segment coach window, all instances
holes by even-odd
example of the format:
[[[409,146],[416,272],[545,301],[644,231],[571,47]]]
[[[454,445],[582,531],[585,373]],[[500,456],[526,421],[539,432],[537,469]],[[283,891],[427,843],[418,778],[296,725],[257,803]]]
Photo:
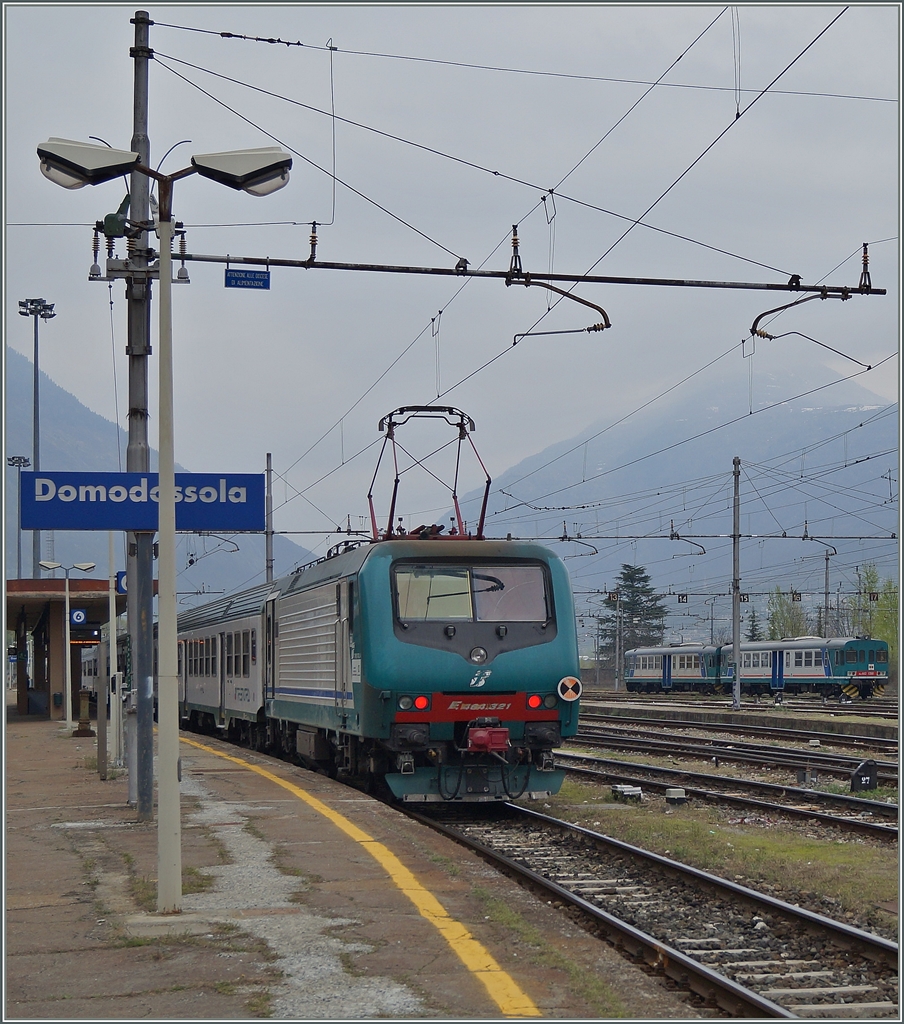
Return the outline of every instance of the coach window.
[[[804,652],[804,665],[807,667],[812,667],[814,663],[814,653],[811,649]]]
[[[203,674],[208,677],[211,673],[211,656],[210,652],[211,644],[211,640],[209,636],[203,640],[204,646],[204,670]]]
[[[219,638],[215,635],[211,640],[211,674],[216,677],[218,674],[218,654]]]
[[[242,635],[243,642],[242,651],[242,675],[246,677],[250,675],[250,632],[246,629]]]
[[[233,634],[228,632],[225,636],[225,644],[226,648],[225,655],[225,672],[228,677],[233,677]]]
[[[857,661],[857,652],[851,648],[846,651],[846,660],[847,664],[855,664]]]
[[[861,650],[857,653],[859,653],[859,660],[861,663],[865,662],[865,650]]]
[[[880,649],[876,653],[876,663],[887,663],[888,659],[888,651]]]
[[[251,660],[252,664],[256,664],[257,658],[256,630],[252,629],[251,632]]]

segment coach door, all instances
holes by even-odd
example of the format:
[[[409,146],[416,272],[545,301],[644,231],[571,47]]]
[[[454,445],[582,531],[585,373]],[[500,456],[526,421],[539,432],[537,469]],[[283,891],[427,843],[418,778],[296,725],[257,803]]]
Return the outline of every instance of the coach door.
[[[784,689],[784,651],[775,649],[772,653],[772,666],[771,689],[774,691],[780,691]]]
[[[278,627],[277,606],[278,592],[267,599],[264,614],[264,641],[265,645],[263,671],[264,675],[264,693],[265,699],[274,699],[276,695],[276,686],[278,671]]]
[[[211,640],[211,674],[218,680],[219,704],[219,725],[225,724],[226,718],[226,678],[225,669],[226,633],[220,633],[213,636]]]
[[[346,705],[351,678],[351,671],[349,647],[349,584],[347,580],[341,580],[336,587],[335,663],[334,686],[334,701],[337,714],[344,723],[346,716]]]

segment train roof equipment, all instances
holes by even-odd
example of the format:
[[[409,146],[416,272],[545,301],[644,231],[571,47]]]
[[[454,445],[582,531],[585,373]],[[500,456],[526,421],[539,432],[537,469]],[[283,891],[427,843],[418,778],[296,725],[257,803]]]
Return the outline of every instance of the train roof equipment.
[[[453,527],[445,537],[484,540],[484,529],[491,479],[470,436],[475,429],[474,419],[457,408],[440,406],[407,406],[398,408],[380,419],[378,430],[385,433],[383,444],[368,495],[373,541],[389,540],[401,538],[440,539],[445,525],[421,525],[413,530],[404,530],[399,516],[399,526],[394,528],[400,477],[415,466],[419,466],[450,491],[455,514],[452,518]],[[397,442],[396,429],[417,417],[444,420],[457,429],[457,442],[453,481],[447,484],[423,464],[428,460],[456,442],[449,442],[422,458],[418,459]],[[458,497],[458,487],[462,447],[466,440],[469,444],[485,476],[485,488],[476,533],[469,533],[461,514]],[[387,445],[391,445],[394,470],[394,480],[386,529],[381,532],[378,526],[373,500],[373,491]],[[399,449],[411,460],[411,464],[399,470]]]

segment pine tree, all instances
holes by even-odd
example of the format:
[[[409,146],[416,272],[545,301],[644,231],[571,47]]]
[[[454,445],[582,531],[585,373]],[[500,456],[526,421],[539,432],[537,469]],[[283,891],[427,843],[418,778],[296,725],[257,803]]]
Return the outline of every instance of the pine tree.
[[[757,618],[755,607],[751,611],[748,623],[748,628],[746,638],[747,642],[756,642],[764,639],[764,635],[762,631],[758,617]]]
[[[616,583],[616,589],[620,596],[618,602],[607,599],[604,606],[610,611],[601,620],[601,644],[614,652],[616,644],[617,616],[617,606],[621,614],[621,652],[638,647],[661,645],[664,639],[666,610],[651,583],[651,579],[644,567],[623,564]]]

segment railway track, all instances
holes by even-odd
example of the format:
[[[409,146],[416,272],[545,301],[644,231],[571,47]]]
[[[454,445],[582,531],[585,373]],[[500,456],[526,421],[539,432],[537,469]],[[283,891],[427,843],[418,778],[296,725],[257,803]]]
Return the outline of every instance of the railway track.
[[[470,847],[558,904],[570,907],[587,926],[711,1005],[732,1016],[825,1019],[898,1019],[897,943],[757,892],[749,888],[588,830],[508,803],[502,815],[475,814],[473,808],[431,808],[429,815],[406,808],[406,813]]]
[[[650,715],[638,716],[608,715],[582,709],[580,719],[582,725],[592,726],[602,724],[609,726],[636,725],[648,731],[652,725],[684,730],[698,730],[759,737],[768,740],[778,739],[783,741],[808,743],[814,739],[831,746],[883,752],[893,755],[897,754],[899,744],[898,737],[874,736],[828,732],[812,728],[804,729],[753,725],[712,720],[698,721],[683,719],[651,719]]]
[[[688,757],[720,763],[719,761],[784,767],[791,771],[810,769],[832,777],[848,778],[864,759],[824,753],[815,748],[803,750],[765,746],[761,744],[711,738],[696,740],[677,734],[663,733],[651,735],[649,722],[643,727],[604,730],[584,727],[567,743],[607,749],[616,749]],[[896,786],[898,777],[898,763],[887,761],[876,761],[879,785]]]
[[[776,703],[770,699],[757,700],[749,698],[742,699],[740,711],[746,714],[763,714],[777,710],[817,714],[833,717],[854,716],[898,721],[899,703],[897,698],[871,698],[866,701],[823,701],[818,697],[808,698],[804,696],[794,697],[789,696]],[[692,710],[734,712],[731,697],[703,699],[679,694],[661,695],[633,695],[608,691],[585,690],[582,699],[582,706],[586,707],[591,704],[649,710],[685,708]]]
[[[784,815],[895,842],[898,837],[898,805],[854,797],[768,783],[604,759],[558,751],[556,762],[570,773],[604,784],[622,784],[640,787],[664,794],[671,788],[681,786],[689,799],[714,804],[722,803],[767,814]],[[835,808],[834,813],[826,812],[826,807]]]

